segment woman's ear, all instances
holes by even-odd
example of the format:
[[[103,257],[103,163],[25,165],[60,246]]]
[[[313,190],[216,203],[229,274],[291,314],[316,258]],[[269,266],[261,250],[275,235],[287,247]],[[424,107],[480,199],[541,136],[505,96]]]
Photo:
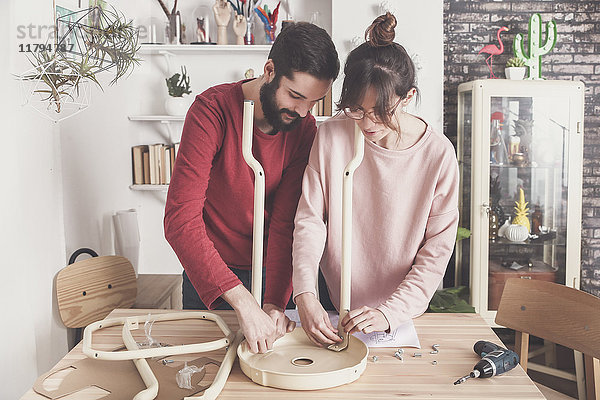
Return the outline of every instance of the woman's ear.
[[[411,88],[407,93],[405,98],[401,101],[400,106],[403,108],[409,105],[416,93],[416,88]]]

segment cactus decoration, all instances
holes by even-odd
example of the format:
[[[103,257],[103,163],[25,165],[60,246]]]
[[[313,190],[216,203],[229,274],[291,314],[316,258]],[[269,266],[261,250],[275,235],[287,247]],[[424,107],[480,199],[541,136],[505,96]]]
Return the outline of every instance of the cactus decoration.
[[[524,193],[523,189],[519,187],[519,201],[515,201],[516,206],[514,208],[516,215],[513,219],[512,224],[516,224],[524,226],[527,228],[527,232],[531,232],[530,222],[527,216],[529,209],[527,206],[528,202],[525,202]]]
[[[541,56],[549,53],[556,44],[557,34],[556,24],[554,20],[546,23],[546,41],[543,46],[540,46],[542,39],[542,29],[541,14],[535,13],[530,17],[529,26],[529,53],[526,57],[523,40],[523,35],[519,33],[515,36],[513,48],[515,56],[524,60],[529,69],[529,79],[543,79],[541,76]]]

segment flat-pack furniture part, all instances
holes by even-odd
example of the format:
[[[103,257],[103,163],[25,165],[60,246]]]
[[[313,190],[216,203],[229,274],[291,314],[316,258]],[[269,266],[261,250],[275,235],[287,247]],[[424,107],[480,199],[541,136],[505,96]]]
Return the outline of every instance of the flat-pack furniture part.
[[[56,277],[56,292],[59,312],[64,325],[69,328],[82,328],[105,317],[116,308],[129,308],[135,303],[137,291],[136,276],[132,265],[126,258],[118,256],[100,256],[73,263],[59,271]]]

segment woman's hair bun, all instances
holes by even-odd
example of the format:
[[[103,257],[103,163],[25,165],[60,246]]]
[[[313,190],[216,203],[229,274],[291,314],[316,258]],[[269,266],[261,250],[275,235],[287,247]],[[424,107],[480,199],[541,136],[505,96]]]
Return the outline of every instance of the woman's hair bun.
[[[365,33],[365,40],[373,47],[381,47],[391,45],[395,37],[395,28],[397,24],[395,16],[389,12],[376,18],[373,22],[367,29]]]

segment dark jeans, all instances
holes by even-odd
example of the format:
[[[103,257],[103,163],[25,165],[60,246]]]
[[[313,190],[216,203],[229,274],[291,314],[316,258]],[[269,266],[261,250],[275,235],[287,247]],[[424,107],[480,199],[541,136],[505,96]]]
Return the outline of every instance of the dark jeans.
[[[183,275],[182,294],[183,292],[183,309],[195,309],[206,310],[208,309],[202,301],[196,291],[184,270]],[[335,309],[330,300],[324,279],[320,271],[319,272],[319,294],[321,301],[321,303],[326,310],[335,310]],[[251,290],[251,270],[243,270],[234,268],[230,268],[233,273],[236,274],[246,289]],[[215,309],[220,310],[232,310],[232,307],[226,301],[220,301]],[[262,296],[264,299],[265,284],[265,271],[263,268],[263,275]],[[286,307],[288,309],[294,309],[295,305],[292,299],[290,299]]]

